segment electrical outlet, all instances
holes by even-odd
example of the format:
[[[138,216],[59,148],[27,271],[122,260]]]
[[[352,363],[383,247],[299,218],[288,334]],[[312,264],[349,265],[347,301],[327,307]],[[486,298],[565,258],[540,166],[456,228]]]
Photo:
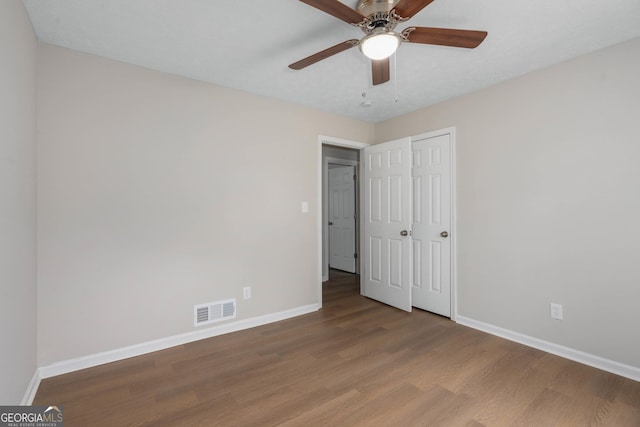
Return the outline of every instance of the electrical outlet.
[[[251,297],[251,287],[244,287],[243,290],[243,299],[250,299]]]
[[[563,320],[563,306],[560,304],[554,303],[550,303],[550,317],[553,319],[559,320]]]

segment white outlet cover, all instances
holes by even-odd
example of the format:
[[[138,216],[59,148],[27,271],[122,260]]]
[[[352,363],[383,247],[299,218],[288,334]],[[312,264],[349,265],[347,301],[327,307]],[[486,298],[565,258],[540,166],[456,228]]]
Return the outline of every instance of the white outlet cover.
[[[307,201],[303,201],[302,203],[301,201],[301,209],[303,213],[308,213],[309,211],[309,203]]]
[[[563,320],[563,308],[561,304],[554,303],[550,303],[550,315],[552,319],[561,320]]]

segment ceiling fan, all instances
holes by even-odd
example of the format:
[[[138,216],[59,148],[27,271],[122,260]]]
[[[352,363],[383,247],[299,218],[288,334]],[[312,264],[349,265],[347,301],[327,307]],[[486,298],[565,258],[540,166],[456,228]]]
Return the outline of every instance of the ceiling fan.
[[[390,69],[389,58],[396,50],[402,42],[439,45],[466,48],[476,48],[485,38],[488,32],[466,30],[424,27],[409,27],[398,33],[394,31],[398,23],[406,21],[430,4],[434,0],[359,0],[354,10],[337,0],[299,0],[352,25],[359,27],[366,35],[361,39],[351,39],[328,48],[289,65],[290,69],[299,70],[355,46],[359,46],[364,55],[372,59],[372,81],[375,86],[390,81]]]

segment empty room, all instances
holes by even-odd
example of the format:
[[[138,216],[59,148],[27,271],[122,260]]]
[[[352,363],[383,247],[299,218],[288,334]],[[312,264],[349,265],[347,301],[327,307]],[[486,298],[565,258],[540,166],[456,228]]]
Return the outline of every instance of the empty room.
[[[640,125],[640,3],[636,0],[515,2],[507,0],[295,0],[222,2],[205,0],[0,0],[0,426],[41,417],[58,426],[526,426],[640,426]]]

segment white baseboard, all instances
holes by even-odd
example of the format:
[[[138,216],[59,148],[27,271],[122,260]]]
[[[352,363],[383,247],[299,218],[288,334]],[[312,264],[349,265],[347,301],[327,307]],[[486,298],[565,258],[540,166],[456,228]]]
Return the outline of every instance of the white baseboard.
[[[36,370],[29,384],[21,402],[20,405],[27,406],[31,405],[35,397],[37,391],[39,387],[41,380],[39,369]]]
[[[609,372],[640,382],[640,367],[628,365],[564,346],[529,336],[493,325],[458,315],[456,318],[457,323],[531,347]]]
[[[153,352],[199,340],[247,329],[310,313],[320,309],[320,304],[313,304],[284,311],[242,320],[220,325],[205,329],[168,337],[139,344],[55,363],[38,369],[39,374],[37,384],[42,379],[67,373]]]

